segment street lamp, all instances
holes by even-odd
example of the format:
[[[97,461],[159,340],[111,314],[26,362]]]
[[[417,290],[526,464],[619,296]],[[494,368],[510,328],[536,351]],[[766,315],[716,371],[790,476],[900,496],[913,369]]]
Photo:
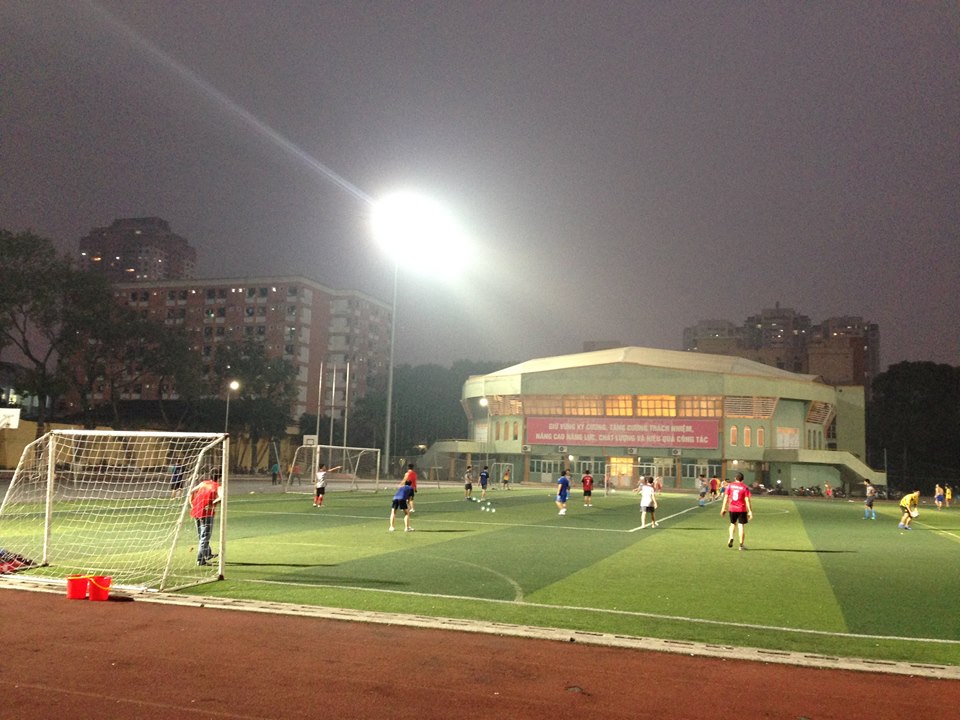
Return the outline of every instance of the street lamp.
[[[231,393],[236,392],[240,386],[239,381],[233,380],[228,385],[226,400],[225,421],[225,428],[224,432],[225,434],[229,432],[229,414]]]
[[[394,261],[385,427],[385,455],[382,462],[384,475],[389,474],[391,445],[393,384],[397,314],[397,298],[400,258],[414,260],[420,268],[443,269],[451,267],[463,257],[466,246],[462,232],[450,213],[429,198],[412,192],[404,191],[388,195],[373,204],[372,227],[375,239]]]

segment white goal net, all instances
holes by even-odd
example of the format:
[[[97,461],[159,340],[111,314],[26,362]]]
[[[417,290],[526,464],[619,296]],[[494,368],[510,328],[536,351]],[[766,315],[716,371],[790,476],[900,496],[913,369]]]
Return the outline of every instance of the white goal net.
[[[331,488],[356,491],[362,487],[376,490],[380,490],[380,448],[349,447],[325,445],[306,444],[296,449],[288,477],[287,489],[295,491],[302,485],[305,491],[315,486],[316,471],[321,463],[329,469],[338,468],[328,472],[326,478],[327,486]]]
[[[55,430],[26,446],[0,508],[0,549],[27,561],[17,574],[62,579],[75,574],[110,576],[115,587],[167,590],[223,577],[226,507],[228,438],[220,433],[173,433],[71,430]],[[208,478],[221,481],[224,500],[216,506],[211,545],[219,560],[198,565],[198,522],[191,517],[190,490]]]

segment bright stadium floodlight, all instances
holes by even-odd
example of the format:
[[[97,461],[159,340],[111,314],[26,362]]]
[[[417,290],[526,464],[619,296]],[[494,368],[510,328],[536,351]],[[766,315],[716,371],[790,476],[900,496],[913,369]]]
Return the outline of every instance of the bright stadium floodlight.
[[[390,466],[392,406],[398,278],[401,261],[409,262],[424,272],[448,272],[466,263],[469,247],[465,235],[451,213],[431,198],[409,191],[400,191],[388,195],[373,204],[371,225],[375,240],[393,260],[394,268],[387,389],[383,467],[384,474],[389,477]]]

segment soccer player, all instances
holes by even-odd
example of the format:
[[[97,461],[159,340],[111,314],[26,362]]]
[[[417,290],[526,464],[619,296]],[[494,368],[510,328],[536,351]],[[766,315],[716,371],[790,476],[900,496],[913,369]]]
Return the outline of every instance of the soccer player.
[[[904,496],[899,503],[902,514],[898,528],[905,530],[912,530],[911,524],[919,504],[920,491],[917,490]]]
[[[720,486],[720,482],[719,478],[714,475],[710,480],[709,485],[711,500],[716,500],[718,496]]]
[[[328,472],[333,472],[342,468],[338,466],[328,469],[326,468],[325,464],[320,464],[316,476],[316,484],[315,497],[313,505],[318,508],[322,506],[325,494],[326,486],[326,476]]]
[[[945,507],[949,508],[953,497],[953,491],[951,485],[947,484],[945,488]]]
[[[645,529],[647,514],[650,513],[651,522],[650,527],[659,527],[655,519],[655,511],[658,506],[654,482],[654,478],[649,476],[642,480],[635,491],[641,496],[640,504],[641,506],[641,529]]]
[[[479,479],[481,487],[481,500],[485,499],[486,495],[487,487],[489,479],[489,475],[488,466],[485,465],[482,470],[479,474]]]
[[[509,467],[504,470],[502,477],[501,484],[502,489],[509,490],[509,487],[511,472]]]
[[[557,491],[555,502],[558,509],[559,510],[558,515],[563,516],[566,514],[566,507],[569,490],[569,479],[567,475],[568,471],[564,468],[558,480]]]
[[[393,497],[391,505],[389,532],[395,532],[395,520],[397,509],[404,511],[404,532],[414,531],[410,524],[410,514],[409,501],[413,494],[413,490],[411,481],[405,480]]]
[[[737,472],[734,481],[727,484],[724,490],[721,511],[721,516],[725,515],[729,508],[730,514],[729,518],[730,522],[727,546],[733,548],[734,536],[734,528],[738,528],[739,550],[745,550],[745,526],[752,517],[751,492],[743,481],[744,477],[742,473]]]
[[[417,483],[418,477],[413,463],[410,463],[404,475],[402,482],[410,481],[412,492],[408,500],[408,505],[411,513],[415,512],[414,499],[417,492]]]
[[[209,560],[215,557],[210,548],[210,540],[212,533],[216,505],[222,501],[222,487],[219,482],[220,476],[219,471],[214,471],[211,477],[202,481],[192,488],[188,496],[191,508],[191,516],[195,521],[198,535],[197,566],[207,565]]]
[[[701,506],[705,506],[706,502],[706,497],[708,490],[708,483],[705,475],[701,474],[698,479],[698,504]]]
[[[943,487],[938,482],[935,487],[935,491],[934,496],[936,506],[938,511],[942,509],[944,504],[945,498],[945,491]]]
[[[585,507],[592,507],[592,491],[594,480],[588,469],[588,471],[582,476],[581,481],[583,489],[583,498]]]
[[[864,483],[866,486],[865,490],[866,494],[864,506],[864,519],[869,519],[876,520],[876,513],[874,508],[874,504],[877,492],[875,487],[870,482],[865,480]]]
[[[472,466],[467,466],[466,470],[463,477],[464,485],[464,492],[465,500],[468,501],[472,499],[473,479]]]

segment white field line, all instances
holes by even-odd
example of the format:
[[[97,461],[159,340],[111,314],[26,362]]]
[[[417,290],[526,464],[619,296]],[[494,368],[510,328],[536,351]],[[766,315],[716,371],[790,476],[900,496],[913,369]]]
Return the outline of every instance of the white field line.
[[[960,645],[960,640],[878,635],[818,630],[706,619],[698,617],[689,617],[632,611],[563,605],[555,605],[525,601],[493,599],[434,593],[429,593],[329,584],[297,583],[269,580],[242,580],[235,582],[343,590],[392,594],[417,597],[511,605],[521,605],[525,607],[599,614],[614,615],[708,625],[831,637],[875,640],[898,641],[951,645]]]

